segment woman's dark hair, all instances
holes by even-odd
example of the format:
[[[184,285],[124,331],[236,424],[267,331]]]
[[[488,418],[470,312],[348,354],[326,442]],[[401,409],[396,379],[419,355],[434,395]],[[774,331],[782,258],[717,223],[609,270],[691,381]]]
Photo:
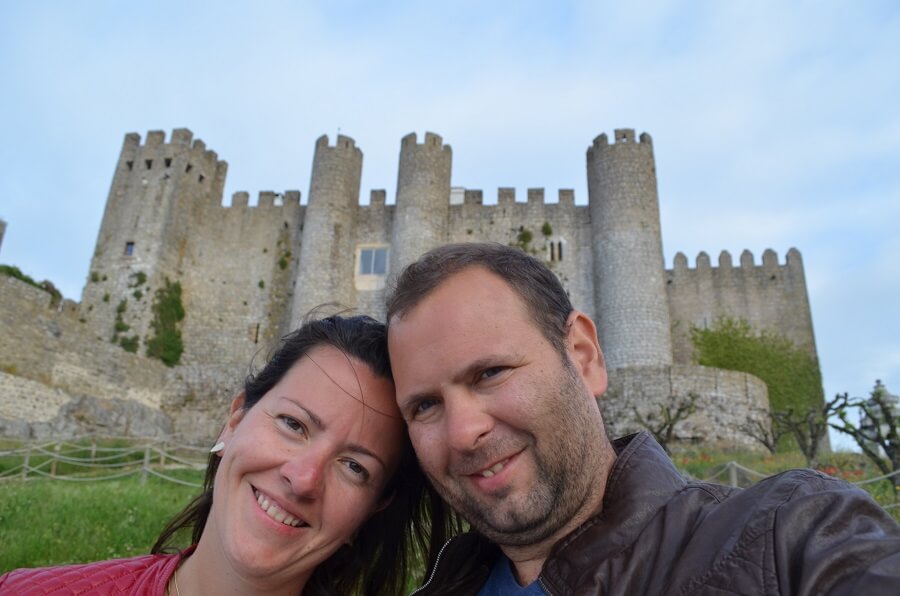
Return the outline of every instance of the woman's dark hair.
[[[384,596],[406,593],[408,581],[413,572],[425,571],[424,562],[433,563],[439,549],[449,536],[460,531],[460,523],[429,485],[417,463],[407,435],[399,468],[381,495],[382,499],[393,497],[388,506],[372,515],[359,529],[352,546],[343,546],[317,567],[303,591],[312,595],[357,594]],[[369,366],[376,376],[391,379],[386,330],[383,324],[367,316],[331,317],[306,321],[300,328],[284,337],[280,346],[260,372],[248,375],[244,384],[245,400],[243,408],[251,408],[305,355],[316,347],[331,346]],[[202,492],[165,527],[151,550],[154,554],[172,550],[181,531],[191,528],[192,544],[199,542],[213,503],[213,487],[220,459],[216,454],[210,454]]]

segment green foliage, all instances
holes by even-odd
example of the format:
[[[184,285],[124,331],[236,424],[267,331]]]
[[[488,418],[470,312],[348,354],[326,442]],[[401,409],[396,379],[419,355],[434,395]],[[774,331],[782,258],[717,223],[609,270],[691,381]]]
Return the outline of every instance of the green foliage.
[[[258,285],[258,286],[260,289],[264,289],[265,287],[265,283],[263,280],[259,280]]]
[[[102,298],[102,300],[104,303],[108,303],[110,298],[110,294],[109,293],[105,293]]]
[[[143,292],[141,290],[137,289],[133,291],[133,295],[136,300],[141,300],[143,296]]]
[[[97,283],[100,281],[100,277],[99,273],[92,271],[90,274],[90,281],[93,283]]]
[[[282,270],[286,269],[288,265],[288,261],[286,257],[284,256],[283,256],[279,258],[278,265],[281,270]]]
[[[159,359],[168,366],[174,366],[180,362],[180,358],[184,348],[180,330],[179,323],[183,320],[185,313],[181,298],[181,286],[179,282],[172,282],[166,278],[164,287],[157,290],[152,307],[153,317],[151,324],[155,334],[147,341],[147,356]]]
[[[551,225],[550,223],[545,221],[542,226],[542,233],[545,237],[549,237],[553,234],[553,230]]]
[[[820,372],[817,361],[785,337],[768,331],[755,333],[746,320],[721,317],[708,329],[693,327],[690,332],[695,350],[695,360],[701,365],[750,373],[764,381],[768,387],[770,406],[773,411],[785,411],[806,412],[813,408],[820,408],[824,399]]]
[[[123,337],[119,339],[119,345],[126,351],[132,353],[136,353],[138,349],[139,345],[139,337],[137,335],[127,338]]]
[[[116,308],[116,313],[120,315],[127,311],[127,299],[122,299]]]
[[[62,301],[62,294],[48,279],[41,282],[37,282],[32,278],[21,271],[17,266],[5,265],[0,264],[0,274],[6,275],[17,279],[32,286],[47,292],[51,295],[51,306],[55,307]]]
[[[145,283],[147,279],[147,275],[142,271],[138,271],[131,274],[130,277],[132,281],[129,285],[129,287],[135,288],[139,287]]]
[[[129,330],[130,326],[125,323],[121,320],[117,319],[115,323],[115,329],[116,333],[121,333]]]
[[[528,229],[523,229],[518,233],[517,238],[517,242],[521,245],[526,245],[530,244],[533,239],[533,233]]]

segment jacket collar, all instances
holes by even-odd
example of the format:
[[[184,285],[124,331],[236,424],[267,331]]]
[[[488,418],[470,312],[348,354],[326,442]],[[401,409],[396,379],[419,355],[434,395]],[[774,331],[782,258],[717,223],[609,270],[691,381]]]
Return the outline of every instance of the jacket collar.
[[[570,576],[583,571],[587,563],[605,559],[628,547],[658,510],[687,484],[660,445],[646,431],[614,440],[613,446],[617,453],[617,459],[607,481],[601,511],[555,545],[545,565],[541,575],[555,584],[554,578]]]

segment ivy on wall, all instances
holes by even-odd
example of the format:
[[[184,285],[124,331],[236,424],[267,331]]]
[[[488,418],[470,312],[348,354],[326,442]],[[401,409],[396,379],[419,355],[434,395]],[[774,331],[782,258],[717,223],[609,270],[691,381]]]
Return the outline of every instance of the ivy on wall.
[[[179,363],[184,348],[179,325],[185,315],[181,297],[182,288],[179,282],[172,282],[166,277],[164,286],[156,291],[152,307],[153,319],[150,323],[154,333],[147,341],[147,355],[160,360],[169,367],[174,366]]]
[[[770,407],[773,412],[803,412],[820,408],[824,400],[820,370],[817,361],[787,338],[774,332],[767,331],[755,332],[746,320],[721,317],[708,329],[692,327],[690,333],[695,350],[694,357],[697,363],[701,365],[749,373],[761,379],[768,387]]]

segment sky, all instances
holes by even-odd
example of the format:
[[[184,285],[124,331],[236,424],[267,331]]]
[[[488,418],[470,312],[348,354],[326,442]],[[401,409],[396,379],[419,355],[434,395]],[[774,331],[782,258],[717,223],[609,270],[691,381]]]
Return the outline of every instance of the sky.
[[[323,134],[352,136],[364,154],[361,196],[366,200],[371,189],[386,189],[390,203],[395,192],[400,138],[410,132],[436,131],[453,147],[452,185],[484,190],[486,203],[495,200],[497,187],[515,187],[522,201],[527,188],[574,188],[577,203],[587,202],[585,151],[596,135],[627,127],[653,136],[658,177],[665,263],[669,268],[677,251],[687,254],[691,267],[702,250],[716,262],[720,251],[753,251],[759,264],[763,250],[773,248],[782,260],[791,246],[802,252],[826,394],[867,395],[877,378],[900,394],[900,4],[892,1],[561,1],[434,2],[341,0],[317,2],[131,2],[0,2],[0,218],[7,222],[0,258],[38,280],[49,279],[69,298],[80,299],[114,169],[125,133],[186,127],[229,163],[225,204],[235,191],[299,190],[307,196],[315,139]]]

